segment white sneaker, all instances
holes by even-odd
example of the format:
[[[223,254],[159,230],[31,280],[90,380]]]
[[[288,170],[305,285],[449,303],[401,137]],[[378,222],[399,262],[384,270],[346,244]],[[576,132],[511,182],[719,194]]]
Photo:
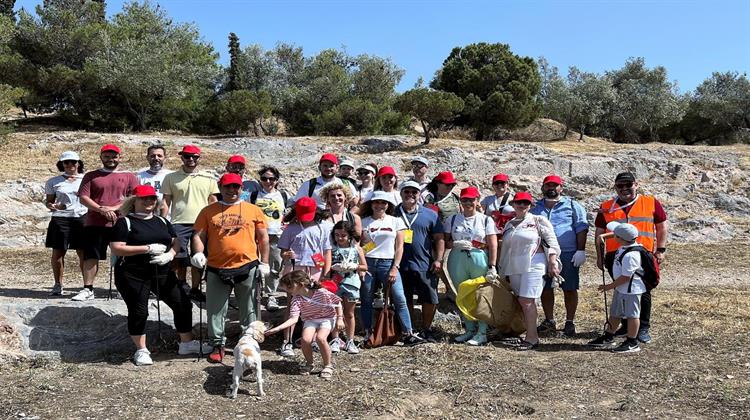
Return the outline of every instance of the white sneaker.
[[[459,343],[463,343],[472,338],[473,338],[476,333],[475,331],[466,331],[465,333],[454,338],[454,341]]]
[[[478,333],[477,333],[466,342],[469,345],[474,346],[478,346],[483,345],[487,343],[487,339],[486,334]]]
[[[292,343],[284,343],[281,350],[280,355],[283,357],[294,357],[295,355],[293,345]]]
[[[343,343],[341,339],[337,337],[332,340],[329,344],[330,344],[330,348],[332,353],[339,353],[341,349],[341,346]]]
[[[70,300],[77,301],[82,301],[91,300],[95,298],[93,290],[86,288],[84,288],[74,296]]]
[[[147,348],[137,349],[133,357],[133,360],[136,366],[152,365],[153,363],[152,359],[151,359],[149,350]]]
[[[356,345],[353,340],[349,339],[346,345],[346,350],[348,354],[358,354],[360,351],[358,347]]]
[[[198,354],[201,349],[201,343],[197,340],[193,340],[186,342],[179,342],[178,354],[183,355]],[[207,355],[213,351],[213,346],[206,344],[202,344],[202,352]]]

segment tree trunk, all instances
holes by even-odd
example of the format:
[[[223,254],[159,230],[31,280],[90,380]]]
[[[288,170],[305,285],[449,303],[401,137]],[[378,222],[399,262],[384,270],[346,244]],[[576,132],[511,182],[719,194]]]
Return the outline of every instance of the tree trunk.
[[[265,135],[267,132],[263,125],[263,119],[262,116],[259,120],[258,125],[259,125],[261,134]]]
[[[569,125],[566,124],[565,127],[565,131],[563,136],[562,137],[563,140],[567,139],[567,135],[569,134],[570,129]]]
[[[258,133],[258,129],[256,121],[254,120],[252,123],[254,135],[257,137],[259,135]]]
[[[423,143],[424,144],[426,145],[430,143],[430,138],[429,131],[430,129],[424,120],[420,120],[421,124],[423,128],[424,136],[425,134],[425,139]]]
[[[583,138],[585,129],[585,125],[581,125],[579,133],[579,141],[583,141]]]

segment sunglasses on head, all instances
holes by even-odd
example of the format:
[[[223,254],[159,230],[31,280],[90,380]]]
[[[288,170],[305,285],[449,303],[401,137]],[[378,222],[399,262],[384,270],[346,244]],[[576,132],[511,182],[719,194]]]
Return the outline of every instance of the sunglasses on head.
[[[184,154],[182,155],[181,155],[183,159],[188,160],[192,160],[190,159],[197,160],[200,158],[200,155],[192,155]]]
[[[615,184],[615,188],[619,189],[630,188],[634,185],[632,182],[629,182],[625,183],[619,183]]]
[[[274,181],[277,179],[274,177],[268,177],[262,176],[261,175],[260,180],[265,182],[268,181]]]

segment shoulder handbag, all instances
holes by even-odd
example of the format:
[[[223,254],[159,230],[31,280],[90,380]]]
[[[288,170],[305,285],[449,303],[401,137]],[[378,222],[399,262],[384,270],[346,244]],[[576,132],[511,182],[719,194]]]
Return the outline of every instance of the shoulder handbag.
[[[518,335],[526,331],[522,309],[511,289],[509,282],[505,280],[501,280],[496,284],[486,283],[477,288],[476,293],[477,305],[474,314],[476,318],[485,322],[489,325],[494,326],[500,333],[514,335]]]
[[[373,330],[368,343],[369,348],[391,345],[395,344],[400,339],[401,333],[401,327],[395,311],[390,307],[390,283],[384,287],[384,306],[378,316]]]

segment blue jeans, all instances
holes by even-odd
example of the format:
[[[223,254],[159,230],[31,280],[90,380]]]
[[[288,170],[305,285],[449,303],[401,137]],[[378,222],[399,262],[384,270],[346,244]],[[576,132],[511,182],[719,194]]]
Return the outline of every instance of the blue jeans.
[[[393,259],[367,258],[368,270],[360,289],[361,307],[361,316],[363,324],[365,330],[371,331],[373,322],[373,292],[377,285],[385,285],[388,281],[388,273],[393,263]],[[404,333],[412,333],[412,328],[410,316],[404,292],[402,280],[397,269],[395,282],[390,285],[390,296],[400,320]]]

